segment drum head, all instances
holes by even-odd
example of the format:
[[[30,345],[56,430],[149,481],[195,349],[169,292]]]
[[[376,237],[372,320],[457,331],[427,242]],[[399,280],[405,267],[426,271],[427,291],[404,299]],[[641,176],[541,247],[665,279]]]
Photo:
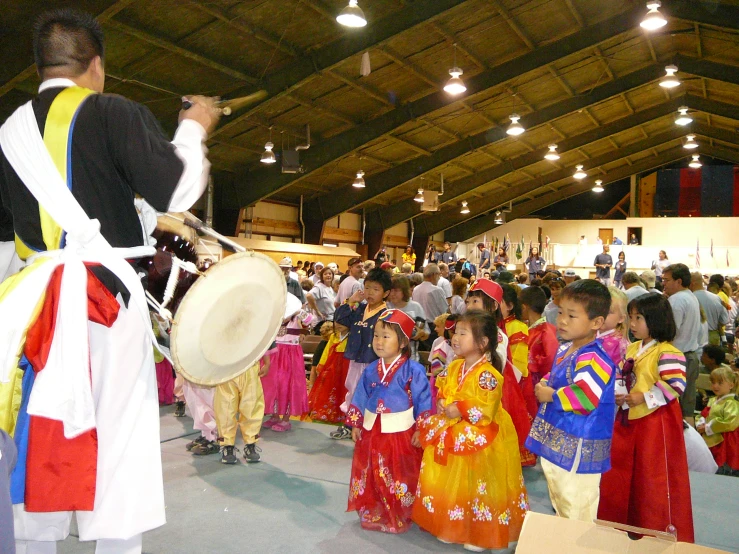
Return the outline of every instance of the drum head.
[[[171,335],[171,351],[175,367],[189,381],[201,385],[212,386],[229,381],[242,373],[262,357],[271,345],[281,325],[285,311],[287,290],[283,273],[274,261],[259,253],[245,252],[229,256],[214,265],[190,287],[175,315]]]

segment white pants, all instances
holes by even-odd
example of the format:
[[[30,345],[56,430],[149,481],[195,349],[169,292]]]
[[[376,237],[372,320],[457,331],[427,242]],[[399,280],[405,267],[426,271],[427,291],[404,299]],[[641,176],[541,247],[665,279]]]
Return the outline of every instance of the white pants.
[[[354,392],[365,368],[368,364],[359,363],[354,361],[350,361],[348,372],[345,381],[345,387],[347,388],[347,392],[344,403],[341,404],[340,408],[345,414],[351,405]]]
[[[215,387],[209,387],[198,385],[183,379],[183,394],[186,402],[186,406],[194,420],[194,429],[199,430],[206,439],[210,441],[214,441],[218,438],[218,434],[214,408],[214,403]]]
[[[81,541],[101,540],[98,552],[132,552],[129,542],[137,543],[140,552],[141,533],[163,525],[166,520],[165,516],[160,442],[158,396],[152,345],[148,337],[146,325],[135,307],[128,309],[121,302],[118,318],[110,329],[96,323],[89,323],[91,377],[98,436],[98,453],[94,510],[76,512]],[[69,533],[72,512],[26,513],[21,504],[14,507],[15,536],[21,547],[33,553],[23,541],[63,541]]]
[[[597,517],[599,503],[601,474],[583,474],[577,473],[581,457],[582,443],[582,438],[578,445],[575,459],[571,470],[566,470],[541,457],[541,466],[546,478],[551,502],[558,516],[592,523]]]

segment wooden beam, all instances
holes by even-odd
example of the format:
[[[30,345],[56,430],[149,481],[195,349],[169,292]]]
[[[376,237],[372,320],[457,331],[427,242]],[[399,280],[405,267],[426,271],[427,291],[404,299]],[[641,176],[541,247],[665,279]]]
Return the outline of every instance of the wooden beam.
[[[385,46],[379,51],[384,55],[399,65],[403,67],[430,85],[435,88],[439,86],[439,81],[412,62],[406,59],[401,55],[389,46]]]
[[[253,84],[257,83],[258,79],[213,60],[203,55],[173,43],[165,39],[114,20],[108,20],[104,25],[111,28],[139,39],[169,52],[186,58],[239,80]]]
[[[423,155],[427,156],[431,156],[432,152],[423,148],[419,146],[396,135],[391,134],[386,137],[406,146],[411,149]]]
[[[618,201],[610,211],[606,215],[605,213],[604,219],[609,219],[611,215],[612,215],[617,211],[621,211],[624,215],[628,217],[628,214],[619,208],[624,202],[629,201],[631,193],[629,191],[622,199]]]
[[[487,66],[486,62],[478,55],[470,50],[456,35],[439,22],[432,22],[431,25],[434,29],[446,39],[447,43],[452,45],[456,44],[456,48],[481,69],[485,69]]]
[[[570,12],[573,16],[577,23],[578,27],[582,28],[585,24],[584,20],[579,12],[571,0],[564,0]]]
[[[358,80],[347,77],[333,69],[328,69],[325,73],[332,77],[361,92],[373,98],[386,106],[395,107],[395,103],[389,100],[386,94],[383,93],[374,87],[368,84],[359,82]]]
[[[313,100],[312,100],[294,91],[287,96],[287,97],[306,107],[309,107],[317,112],[322,113],[334,119],[352,125],[356,125],[358,122],[343,114],[331,108],[322,106]]]
[[[529,36],[517,22],[507,9],[497,0],[493,0],[492,3],[506,23],[530,50],[536,49],[536,46]]]

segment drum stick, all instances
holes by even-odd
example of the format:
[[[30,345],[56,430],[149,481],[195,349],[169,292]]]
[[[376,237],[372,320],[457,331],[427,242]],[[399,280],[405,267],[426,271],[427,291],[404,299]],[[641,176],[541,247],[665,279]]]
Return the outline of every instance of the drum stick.
[[[267,92],[264,90],[260,90],[246,96],[232,99],[218,100],[214,103],[215,107],[223,116],[227,116],[231,115],[233,110],[238,109],[262,100],[267,97]],[[187,110],[192,106],[192,102],[184,98],[182,104],[182,109]]]
[[[228,238],[202,223],[200,220],[190,217],[185,217],[183,223],[188,226],[198,231],[208,235],[214,238],[223,245],[227,246],[237,252],[245,252],[246,248]]]

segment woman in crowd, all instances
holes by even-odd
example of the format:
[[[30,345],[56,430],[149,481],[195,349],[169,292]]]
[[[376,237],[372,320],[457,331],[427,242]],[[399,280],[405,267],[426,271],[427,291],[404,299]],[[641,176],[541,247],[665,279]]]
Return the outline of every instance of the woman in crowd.
[[[336,296],[333,288],[334,274],[333,269],[326,267],[320,271],[320,281],[312,287],[306,296],[309,305],[319,318],[319,322],[314,329],[318,330],[321,326],[321,322],[332,321],[335,309],[334,303]]]
[[[411,360],[418,361],[418,346],[419,342],[427,339],[430,335],[430,331],[423,308],[419,303],[411,300],[411,287],[408,278],[403,275],[397,274],[392,276],[392,285],[388,296],[387,305],[388,309],[397,309],[410,316],[413,320],[417,322],[415,330],[411,338],[409,347]]]
[[[413,269],[415,269],[416,260],[416,256],[414,248],[410,245],[407,245],[405,251],[402,255],[403,264],[410,264]]]
[[[431,263],[439,264],[440,254],[436,251],[436,247],[434,244],[430,244],[428,248],[427,254],[424,263],[424,267]]]
[[[615,265],[614,282],[614,286],[620,289],[622,288],[622,281],[623,275],[627,270],[627,264],[625,260],[625,254],[622,250],[618,255],[618,260]]]
[[[469,283],[469,280],[458,275],[452,282],[452,296],[450,306],[452,314],[459,315],[463,314],[466,311],[465,300]]]
[[[494,267],[496,271],[501,271],[505,270],[507,265],[509,262],[509,258],[506,251],[503,247],[499,247],[498,252],[494,258],[493,263]]]
[[[545,259],[539,255],[539,251],[537,246],[533,246],[530,253],[529,257],[525,260],[524,264],[529,276],[529,280],[530,282],[537,277],[538,272],[546,270],[547,263]]]
[[[666,267],[670,266],[670,262],[666,253],[665,250],[659,250],[659,259],[652,263],[651,269],[654,270],[657,282],[661,284],[662,278],[662,273]]]

